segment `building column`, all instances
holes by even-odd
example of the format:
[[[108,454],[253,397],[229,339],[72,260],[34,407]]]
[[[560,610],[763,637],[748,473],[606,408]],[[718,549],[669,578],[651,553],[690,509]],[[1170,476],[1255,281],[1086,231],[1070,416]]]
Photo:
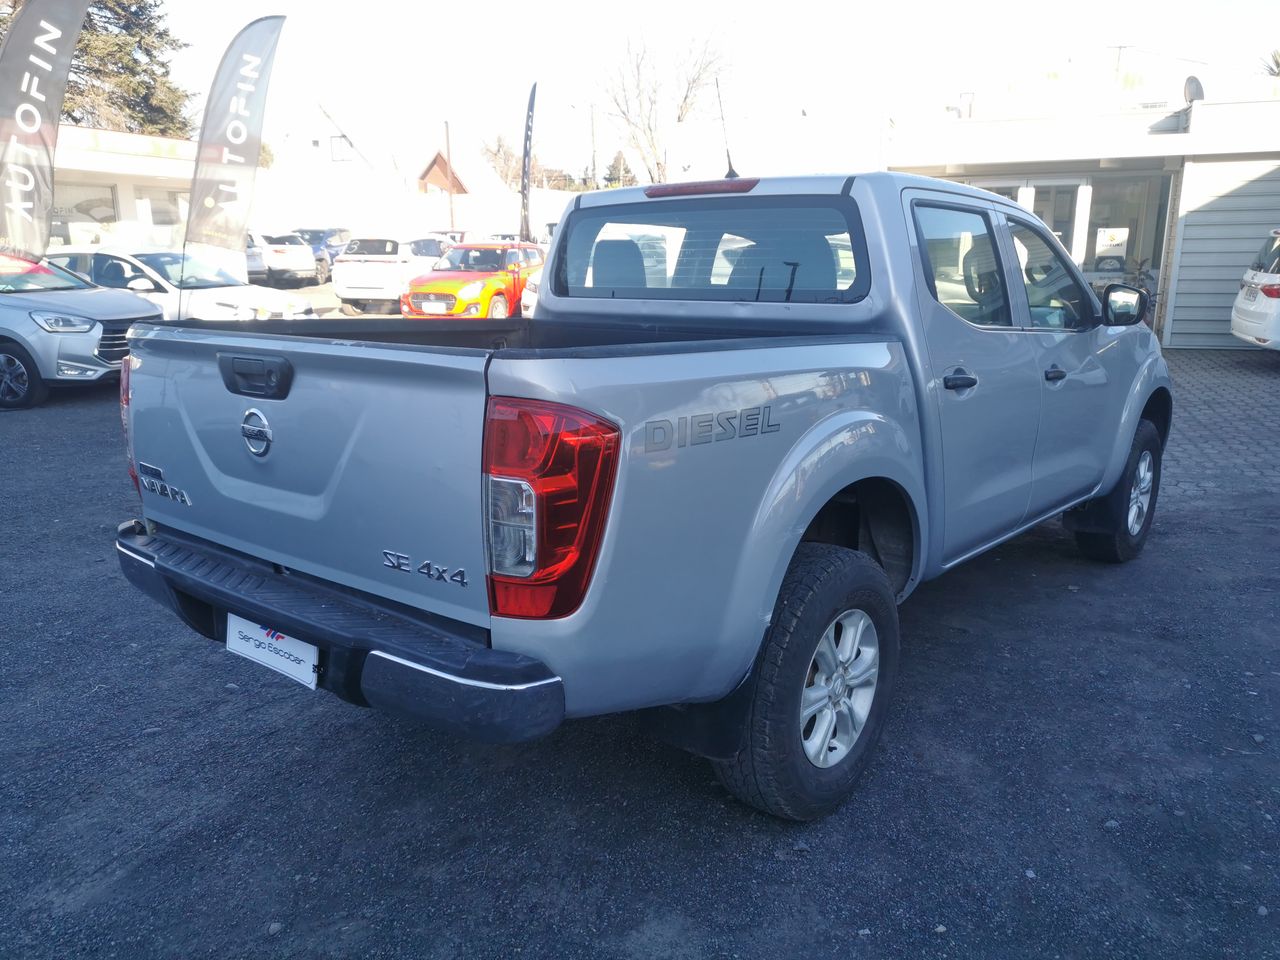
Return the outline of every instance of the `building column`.
[[[1092,193],[1092,186],[1088,184],[1081,184],[1077,189],[1077,193],[1074,220],[1071,238],[1070,253],[1077,265],[1083,268],[1088,244],[1088,231],[1090,220]]]

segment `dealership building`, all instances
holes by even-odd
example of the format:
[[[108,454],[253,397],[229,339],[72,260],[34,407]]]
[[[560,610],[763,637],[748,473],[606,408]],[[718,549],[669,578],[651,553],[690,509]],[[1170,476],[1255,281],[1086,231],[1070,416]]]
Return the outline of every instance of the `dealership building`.
[[[1109,116],[1008,120],[947,119],[894,130],[885,158],[890,169],[945,178],[975,185],[1009,198],[1032,210],[1050,226],[1093,284],[1114,281],[1143,265],[1155,276],[1158,291],[1155,325],[1166,347],[1244,347],[1229,333],[1230,311],[1242,274],[1272,229],[1280,227],[1280,99],[1251,102],[1214,103],[1199,101],[1174,112],[1160,105]]]

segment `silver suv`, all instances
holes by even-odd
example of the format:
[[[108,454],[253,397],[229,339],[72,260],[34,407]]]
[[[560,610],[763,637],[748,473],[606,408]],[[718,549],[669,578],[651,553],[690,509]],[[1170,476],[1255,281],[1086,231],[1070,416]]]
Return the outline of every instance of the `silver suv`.
[[[132,322],[161,320],[157,307],[132,293],[98,287],[72,272],[45,262],[37,264],[13,257],[0,257],[0,409],[24,408],[44,401],[52,383],[90,383],[117,376],[127,350],[126,333]]]

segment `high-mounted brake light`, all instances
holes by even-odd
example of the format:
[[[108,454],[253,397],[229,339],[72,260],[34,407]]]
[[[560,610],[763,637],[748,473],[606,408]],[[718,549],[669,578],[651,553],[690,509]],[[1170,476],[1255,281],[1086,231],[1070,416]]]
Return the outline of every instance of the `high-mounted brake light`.
[[[126,354],[121,365],[120,384],[120,412],[123,432],[125,441],[129,476],[140,497],[140,481],[136,470],[129,421],[129,409],[131,401],[131,378],[132,358]]]
[[[1280,299],[1280,284],[1267,284],[1259,287],[1260,292],[1266,297],[1274,299]]]
[[[594,569],[611,500],[620,449],[620,428],[585,411],[552,402],[496,397],[488,402],[484,439],[484,469],[488,509],[489,585],[491,612],[496,616],[542,619],[565,617],[581,605]]]
[[[669,184],[654,184],[645,189],[645,197],[654,198],[714,194],[734,194],[750,192],[759,182],[759,178],[738,178],[730,179]]]

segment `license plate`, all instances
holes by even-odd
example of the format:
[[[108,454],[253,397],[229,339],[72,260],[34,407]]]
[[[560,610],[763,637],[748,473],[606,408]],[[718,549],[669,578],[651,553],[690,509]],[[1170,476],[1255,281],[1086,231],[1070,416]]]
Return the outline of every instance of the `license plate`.
[[[1254,287],[1247,287],[1244,292],[1244,299],[1247,301],[1256,301],[1258,293],[1258,288]]]
[[[429,314],[443,314],[447,312],[447,303],[436,301],[423,301],[421,307],[423,312]]]
[[[273,628],[259,625],[233,614],[228,614],[227,627],[227,650],[254,661],[299,682],[313,690],[317,687],[318,647],[287,636]]]

